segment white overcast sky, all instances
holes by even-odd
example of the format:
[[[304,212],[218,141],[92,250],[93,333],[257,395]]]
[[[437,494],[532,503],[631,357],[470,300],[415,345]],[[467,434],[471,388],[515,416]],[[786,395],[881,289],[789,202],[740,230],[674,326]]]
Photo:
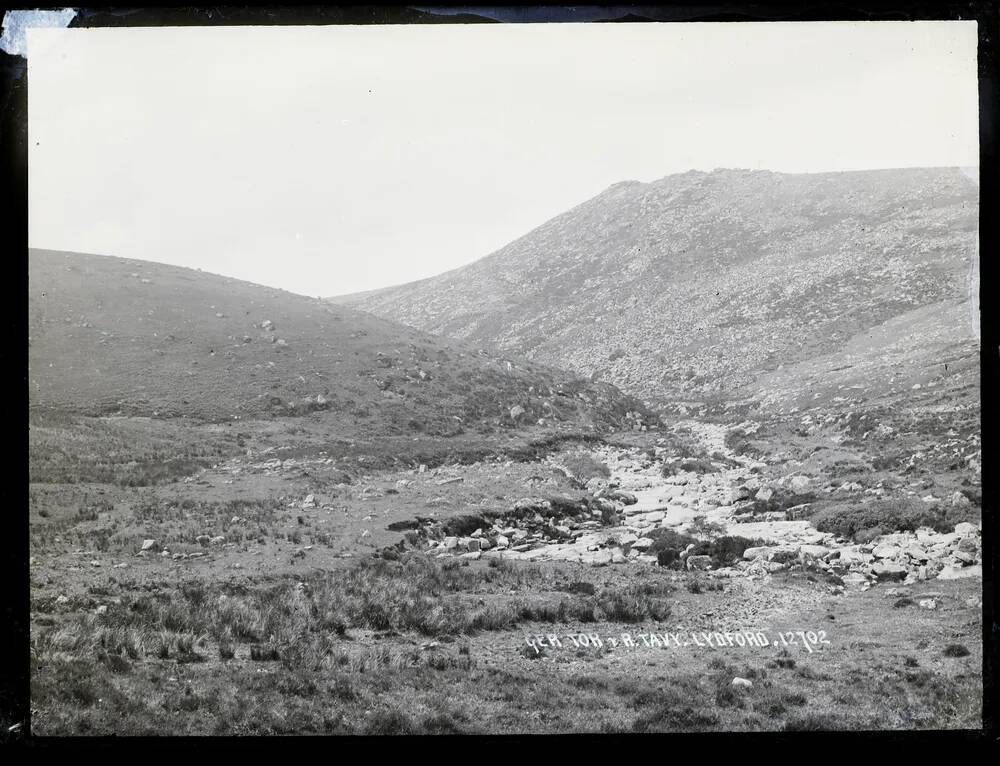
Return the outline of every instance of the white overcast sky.
[[[729,167],[795,172],[919,166],[978,165],[978,109],[975,22],[826,22],[822,23],[561,24],[55,29],[28,29],[29,103],[29,240],[32,247],[118,255],[198,268],[310,295],[335,295],[418,279],[474,261],[620,180],[651,181],[671,173]]]

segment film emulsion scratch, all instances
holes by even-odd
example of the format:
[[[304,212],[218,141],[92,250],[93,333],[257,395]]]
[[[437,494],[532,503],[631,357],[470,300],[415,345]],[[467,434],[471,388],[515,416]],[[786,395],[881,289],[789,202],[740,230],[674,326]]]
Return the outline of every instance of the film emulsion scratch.
[[[967,729],[982,727],[983,519],[978,271],[979,176],[975,22],[889,22],[881,24],[486,24],[28,29],[31,238],[29,291],[31,734],[40,735],[402,734]]]

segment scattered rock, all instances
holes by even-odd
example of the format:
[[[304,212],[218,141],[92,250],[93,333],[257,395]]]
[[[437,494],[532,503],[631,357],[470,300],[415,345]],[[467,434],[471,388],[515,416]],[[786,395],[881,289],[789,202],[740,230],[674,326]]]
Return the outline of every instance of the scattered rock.
[[[971,505],[971,501],[961,491],[956,491],[951,495],[950,502],[953,507],[965,507]]]

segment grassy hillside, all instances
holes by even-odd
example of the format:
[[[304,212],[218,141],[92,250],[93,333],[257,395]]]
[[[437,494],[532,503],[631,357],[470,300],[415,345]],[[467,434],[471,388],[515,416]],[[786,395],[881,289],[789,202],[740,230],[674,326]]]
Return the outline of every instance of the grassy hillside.
[[[672,175],[651,183],[623,182],[545,224],[488,257],[438,277],[340,301],[419,328],[508,350],[608,381],[656,403],[732,401],[769,395],[781,371],[797,365],[837,367],[843,355],[858,352],[892,378],[886,351],[906,332],[906,317],[925,308],[934,312],[931,324],[974,365],[978,348],[973,288],[978,221],[978,185],[957,167],[791,175],[760,171],[723,170]],[[942,349],[934,345],[908,385],[934,374],[934,358]]]
[[[213,422],[315,414],[342,432],[375,435],[448,435],[567,424],[579,428],[621,428],[633,421],[625,416],[638,410],[650,420],[647,408],[608,385],[594,384],[531,362],[489,354],[366,314],[271,288],[178,267],[113,257],[35,250],[29,254],[29,403],[34,412],[57,411],[86,415],[120,415],[166,418],[184,417]]]

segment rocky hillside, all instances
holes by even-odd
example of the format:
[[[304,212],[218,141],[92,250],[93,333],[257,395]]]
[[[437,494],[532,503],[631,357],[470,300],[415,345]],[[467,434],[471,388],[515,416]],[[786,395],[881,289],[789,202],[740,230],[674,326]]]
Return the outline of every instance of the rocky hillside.
[[[189,417],[211,421],[316,414],[341,428],[373,436],[383,433],[444,435],[544,425],[619,429],[654,420],[645,406],[610,385],[595,383],[518,358],[492,355],[360,312],[275,289],[179,267],[113,257],[35,250],[29,252],[29,403],[33,410],[58,410],[87,415],[136,415],[162,418]]]
[[[807,379],[860,362],[861,385],[871,383],[875,365],[883,392],[906,391],[946,371],[936,362],[944,348],[956,357],[948,373],[961,369],[968,373],[958,387],[976,385],[978,315],[968,296],[977,266],[978,184],[957,167],[811,174],[782,174],[765,171],[721,170],[672,175],[651,183],[621,182],[474,264],[426,280],[336,301],[429,331],[495,347],[606,380],[653,403],[698,405],[747,399],[776,405],[775,390],[789,389],[781,404],[790,408]],[[940,335],[930,347],[908,342],[909,316]],[[883,350],[898,350],[903,342],[913,375],[897,375],[889,368],[901,359]]]

